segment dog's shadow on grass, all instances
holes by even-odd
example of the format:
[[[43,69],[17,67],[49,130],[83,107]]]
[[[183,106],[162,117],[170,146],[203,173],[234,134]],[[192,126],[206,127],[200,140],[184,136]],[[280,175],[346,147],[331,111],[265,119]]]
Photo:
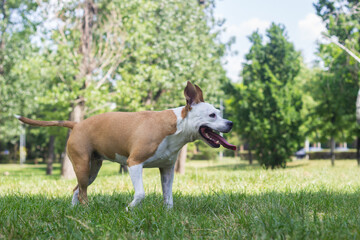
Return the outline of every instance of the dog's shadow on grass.
[[[257,194],[250,194],[243,192],[215,192],[192,195],[179,192],[174,192],[174,208],[172,211],[180,211],[197,213],[206,212],[209,210],[217,212],[228,211],[229,206],[232,210],[248,208],[281,207],[288,207],[293,208],[295,203],[307,208],[333,207],[338,208],[342,205],[351,204],[355,206],[360,206],[360,190],[352,193],[345,193],[333,192],[325,189],[316,192],[306,191],[293,192],[289,193],[285,192],[268,192]],[[89,204],[86,206],[80,204],[74,207],[71,204],[71,195],[64,197],[49,196],[45,194],[9,194],[0,197],[0,212],[18,208],[28,208],[28,210],[40,211],[51,208],[51,211],[70,211],[80,209],[93,211],[105,209],[112,209],[112,211],[123,212],[128,204],[130,203],[133,197],[133,192],[121,192],[121,193],[89,195]],[[140,207],[136,207],[135,210],[147,209],[145,211],[158,211],[163,209],[163,198],[161,194],[157,193],[147,194]]]

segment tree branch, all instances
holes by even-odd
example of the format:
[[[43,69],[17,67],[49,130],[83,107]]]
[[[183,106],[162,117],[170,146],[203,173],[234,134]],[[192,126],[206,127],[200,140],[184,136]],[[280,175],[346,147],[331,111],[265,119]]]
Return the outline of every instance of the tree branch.
[[[360,63],[360,59],[356,54],[340,43],[332,37],[330,37],[324,34],[322,34],[324,38],[328,39],[330,41],[335,44],[339,47],[345,51],[351,56],[359,63]]]

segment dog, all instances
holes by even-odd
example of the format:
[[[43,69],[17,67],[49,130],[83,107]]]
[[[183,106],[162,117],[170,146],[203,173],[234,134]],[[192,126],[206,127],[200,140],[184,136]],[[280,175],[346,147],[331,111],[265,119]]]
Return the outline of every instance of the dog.
[[[201,139],[210,146],[214,148],[224,147],[236,151],[236,146],[230,144],[221,136],[214,131],[227,133],[232,129],[233,123],[221,117],[220,111],[210,104],[204,102],[202,90],[188,81],[184,91],[186,102],[185,106],[162,111],[124,112],[111,112],[93,116],[78,123],[71,121],[42,121],[34,120],[20,116],[14,116],[24,123],[35,126],[58,126],[72,129],[67,142],[67,153],[72,163],[77,178],[78,184],[74,189],[72,201],[73,206],[79,203],[88,204],[87,188],[96,178],[104,159],[128,165],[129,174],[135,190],[134,198],[128,207],[132,208],[139,204],[145,197],[142,174],[143,168],[159,168],[160,172],[164,203],[166,207],[173,208],[172,186],[174,175],[174,166],[180,150],[186,143]]]

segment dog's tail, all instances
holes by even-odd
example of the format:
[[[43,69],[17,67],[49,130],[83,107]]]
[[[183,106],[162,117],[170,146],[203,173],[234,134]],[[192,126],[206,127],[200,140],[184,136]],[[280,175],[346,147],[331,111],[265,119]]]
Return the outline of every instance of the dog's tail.
[[[40,127],[55,126],[64,127],[72,129],[78,123],[71,121],[44,121],[34,120],[21,116],[17,115],[13,115],[22,122],[33,126],[42,126]]]

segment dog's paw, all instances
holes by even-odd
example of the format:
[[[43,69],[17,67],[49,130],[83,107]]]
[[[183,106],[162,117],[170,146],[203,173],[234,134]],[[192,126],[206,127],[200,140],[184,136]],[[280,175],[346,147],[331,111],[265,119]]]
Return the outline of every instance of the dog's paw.
[[[75,206],[79,204],[80,203],[79,198],[79,189],[76,189],[74,192],[72,200],[72,206]]]
[[[125,209],[126,212],[132,212],[130,211],[134,210],[135,207],[133,206],[128,205]]]

